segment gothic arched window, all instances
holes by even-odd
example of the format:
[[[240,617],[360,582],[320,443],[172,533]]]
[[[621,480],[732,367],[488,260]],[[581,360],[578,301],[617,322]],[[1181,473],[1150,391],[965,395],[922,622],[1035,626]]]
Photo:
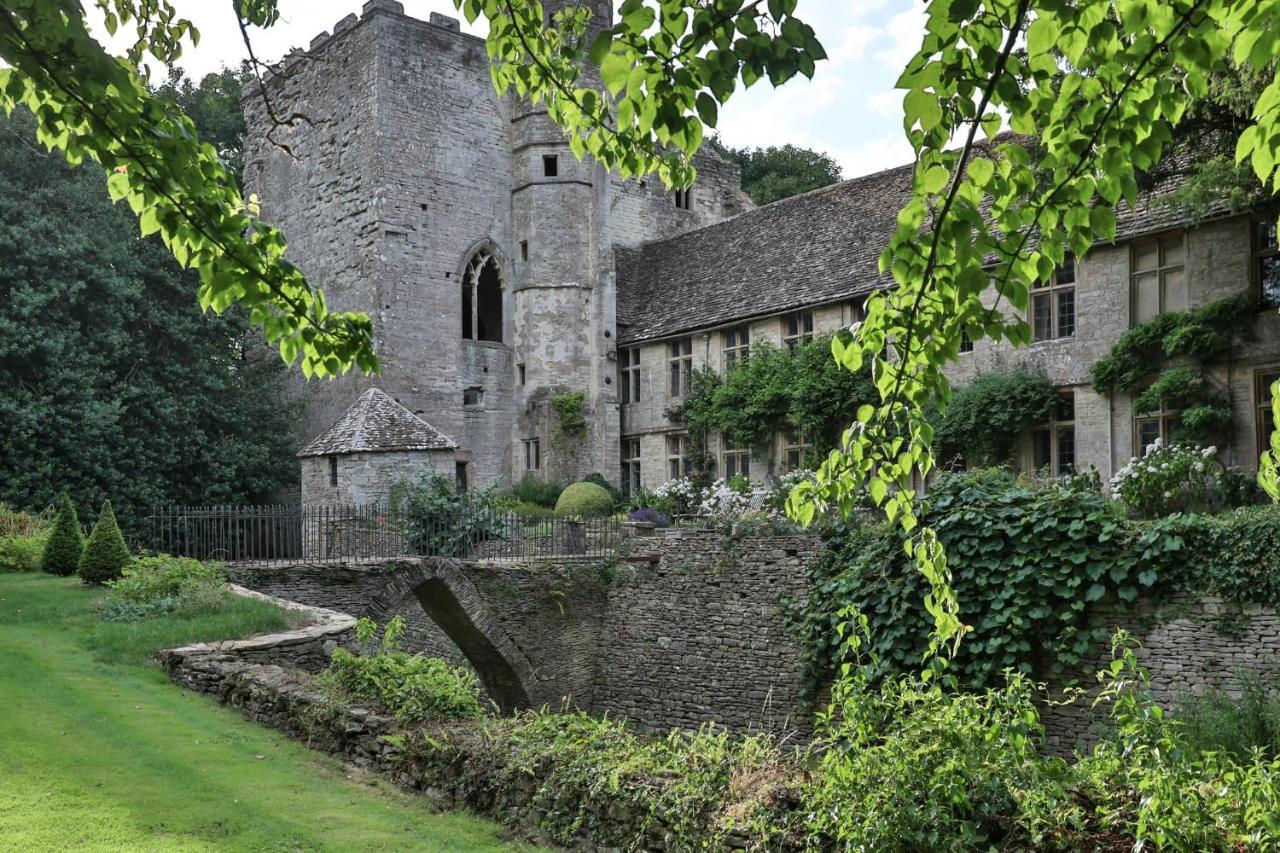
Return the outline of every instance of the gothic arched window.
[[[481,248],[472,256],[465,269],[461,282],[462,336],[467,339],[501,342],[503,338],[503,304],[502,281],[497,258],[488,248]]]

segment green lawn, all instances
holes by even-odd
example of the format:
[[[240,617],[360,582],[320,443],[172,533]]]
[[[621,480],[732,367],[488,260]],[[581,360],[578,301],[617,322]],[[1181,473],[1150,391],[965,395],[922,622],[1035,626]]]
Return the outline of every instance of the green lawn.
[[[0,850],[512,850],[495,824],[465,815],[431,816],[424,802],[251,722],[203,697],[179,690],[157,669],[139,663],[145,648],[174,638],[244,631],[271,614],[251,613],[159,630],[155,624],[140,631],[125,625],[99,626],[88,610],[96,594],[72,579],[26,574],[0,577]]]

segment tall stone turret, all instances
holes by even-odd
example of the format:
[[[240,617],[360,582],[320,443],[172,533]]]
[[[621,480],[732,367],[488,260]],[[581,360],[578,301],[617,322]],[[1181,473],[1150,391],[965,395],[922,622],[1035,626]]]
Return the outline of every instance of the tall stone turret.
[[[610,184],[608,171],[589,158],[579,161],[572,154],[564,131],[548,116],[546,109],[512,97],[512,222],[519,257],[514,302],[517,321],[514,356],[523,382],[518,385],[514,441],[517,470],[529,467],[528,442],[538,440],[545,476],[566,482],[596,471],[612,476],[617,454],[617,403],[613,390],[614,281],[607,226]],[[565,436],[551,403],[555,396],[582,393],[587,434]],[[611,24],[611,7],[607,0],[593,0],[592,29],[598,32]],[[548,16],[569,2],[544,3]]]

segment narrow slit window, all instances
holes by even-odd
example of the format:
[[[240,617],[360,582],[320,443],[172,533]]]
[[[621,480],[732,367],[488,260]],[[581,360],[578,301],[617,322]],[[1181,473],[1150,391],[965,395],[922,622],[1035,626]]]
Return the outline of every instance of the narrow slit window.
[[[1048,281],[1035,283],[1032,294],[1031,317],[1034,342],[1074,336],[1076,327],[1075,290],[1075,262],[1072,255],[1067,254],[1062,265],[1058,267]]]
[[[801,311],[786,316],[783,320],[783,341],[789,350],[793,351],[802,343],[812,340],[814,329],[812,311]]]
[[[670,342],[668,346],[669,356],[669,388],[670,396],[676,398],[684,396],[691,391],[692,363],[692,337],[685,337]]]
[[[1059,391],[1059,399],[1051,411],[1049,421],[1033,429],[1031,433],[1031,464],[1034,471],[1043,471],[1054,477],[1064,477],[1074,472],[1076,463],[1075,452],[1075,409],[1074,392],[1070,390]]]
[[[621,442],[621,484],[624,494],[628,496],[636,493],[641,487],[641,443],[639,438],[623,438]]]
[[[748,326],[741,326],[723,331],[723,345],[724,367],[725,371],[731,370],[739,360],[747,358],[750,350],[750,331]]]
[[[522,441],[523,446],[525,470],[530,471],[539,471],[541,462],[540,455],[540,442],[538,438],[529,438]]]
[[[329,485],[335,488],[338,484],[338,460],[336,456],[330,456],[328,459],[328,469]]]
[[[526,263],[529,259],[529,249],[527,240],[523,240],[519,242],[521,261]]]
[[[619,380],[620,402],[624,404],[639,402],[640,398],[640,353],[639,348],[625,348],[620,350],[619,367]]]

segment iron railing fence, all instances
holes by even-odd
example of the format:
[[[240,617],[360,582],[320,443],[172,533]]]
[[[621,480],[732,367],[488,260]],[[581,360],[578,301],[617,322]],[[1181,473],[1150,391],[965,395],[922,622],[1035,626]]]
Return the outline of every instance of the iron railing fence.
[[[624,531],[618,518],[570,518],[534,515],[465,506],[441,509],[427,514],[408,514],[386,505],[279,505],[257,506],[172,506],[157,508],[148,517],[136,546],[139,551],[227,562],[279,563],[296,562],[338,562],[420,555],[479,559],[518,560],[563,557],[604,557],[615,551]]]

